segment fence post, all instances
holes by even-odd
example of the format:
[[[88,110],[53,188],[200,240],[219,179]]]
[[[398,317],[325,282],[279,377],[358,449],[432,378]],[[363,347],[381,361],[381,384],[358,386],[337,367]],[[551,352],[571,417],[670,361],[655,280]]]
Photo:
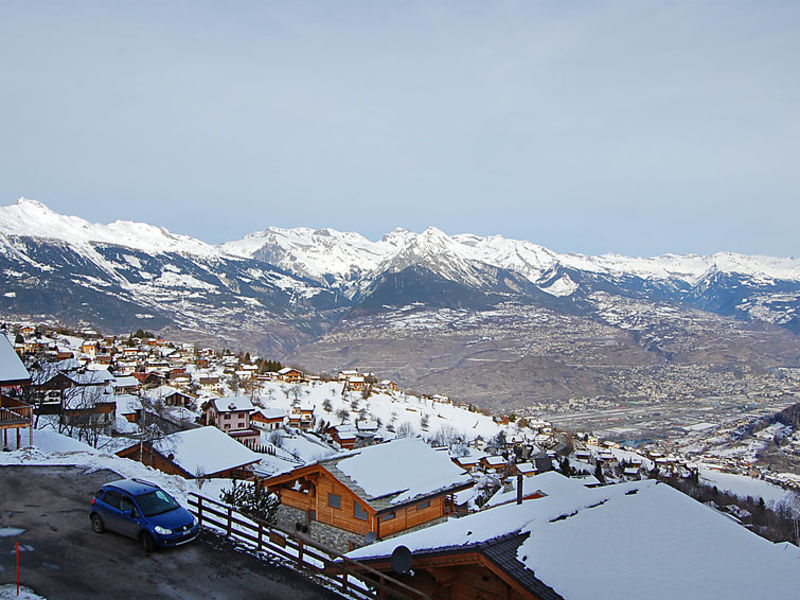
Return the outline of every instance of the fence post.
[[[229,506],[227,510],[227,535],[230,537],[232,534],[232,508]]]
[[[258,525],[258,529],[257,548],[259,552],[262,550],[262,546],[263,526],[262,524],[259,520]]]
[[[198,524],[202,527],[203,515],[202,511],[203,507],[203,503],[202,505],[203,497],[201,496],[196,496],[196,497],[198,501]]]
[[[303,561],[303,557],[304,551],[303,553],[304,548],[304,544],[302,540],[300,540],[302,539],[298,540],[298,560],[301,564]]]

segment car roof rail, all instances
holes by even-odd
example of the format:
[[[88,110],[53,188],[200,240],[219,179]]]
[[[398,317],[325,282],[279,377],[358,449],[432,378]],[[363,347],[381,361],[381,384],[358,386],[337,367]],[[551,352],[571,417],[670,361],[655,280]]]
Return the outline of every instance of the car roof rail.
[[[140,478],[135,477],[130,479],[135,482],[150,485],[157,488],[161,489],[159,485],[150,481]]]

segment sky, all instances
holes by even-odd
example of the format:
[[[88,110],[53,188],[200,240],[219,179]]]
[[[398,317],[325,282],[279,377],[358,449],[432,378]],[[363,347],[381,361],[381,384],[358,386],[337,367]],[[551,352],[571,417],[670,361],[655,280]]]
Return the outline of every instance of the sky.
[[[450,234],[465,232],[530,240],[558,251],[651,256],[671,252],[705,254],[723,250],[779,256],[800,256],[796,232],[800,217],[800,2],[758,1],[430,1],[164,1],[65,2],[0,0],[0,205],[12,204],[20,195],[39,200],[55,211],[105,223],[118,219],[143,221],[218,244],[270,226],[354,230],[374,240],[398,226],[420,231],[432,225]]]

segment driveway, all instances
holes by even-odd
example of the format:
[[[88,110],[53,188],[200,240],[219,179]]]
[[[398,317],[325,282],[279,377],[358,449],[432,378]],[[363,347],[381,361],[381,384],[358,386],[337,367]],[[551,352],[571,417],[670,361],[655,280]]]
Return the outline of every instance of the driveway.
[[[231,598],[313,600],[341,600],[340,596],[317,585],[308,579],[285,567],[268,563],[236,550],[227,540],[205,532],[196,541],[178,548],[158,551],[146,556],[135,541],[112,533],[94,534],[90,528],[87,508],[91,494],[107,482],[121,478],[109,470],[89,473],[78,467],[4,466],[0,468],[0,584],[14,582],[16,574],[15,541],[20,544],[21,582],[49,600],[103,597],[108,598],[220,599]]]

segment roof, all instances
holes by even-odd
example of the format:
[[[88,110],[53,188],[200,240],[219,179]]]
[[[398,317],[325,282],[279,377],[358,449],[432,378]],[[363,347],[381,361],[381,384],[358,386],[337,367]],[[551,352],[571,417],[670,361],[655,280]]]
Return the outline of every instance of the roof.
[[[217,398],[213,400],[213,404],[217,412],[249,411],[256,410],[252,403],[248,398],[240,396],[233,397]]]
[[[693,599],[777,597],[793,597],[800,582],[800,548],[788,552],[744,528],[724,516],[664,484],[649,480],[590,489],[552,486],[553,495],[516,504],[503,505],[354,550],[345,556],[359,560],[386,560],[399,544],[408,547],[416,557],[445,551],[461,553],[461,545],[473,549],[501,540],[518,540],[516,551],[512,552],[512,542],[484,552],[522,583],[531,577],[566,598],[581,600],[600,597],[669,599],[686,596],[688,589]],[[608,552],[612,546],[620,552]]]
[[[212,425],[180,432],[167,436],[152,443],[154,449],[168,459],[173,454],[172,462],[188,474],[193,476],[214,474],[257,462],[263,458]]]
[[[0,335],[0,367],[0,386],[5,385],[17,385],[29,383],[31,377],[21,360],[8,339],[5,335]]]
[[[411,502],[417,499],[473,485],[473,480],[465,471],[451,461],[446,453],[436,451],[421,440],[404,438],[359,449],[344,456],[334,457],[320,462],[324,467],[374,509],[378,511]]]
[[[107,483],[103,487],[111,486],[129,493],[134,496],[137,496],[146,493],[148,493],[161,488],[155,484],[141,479],[123,479]]]

